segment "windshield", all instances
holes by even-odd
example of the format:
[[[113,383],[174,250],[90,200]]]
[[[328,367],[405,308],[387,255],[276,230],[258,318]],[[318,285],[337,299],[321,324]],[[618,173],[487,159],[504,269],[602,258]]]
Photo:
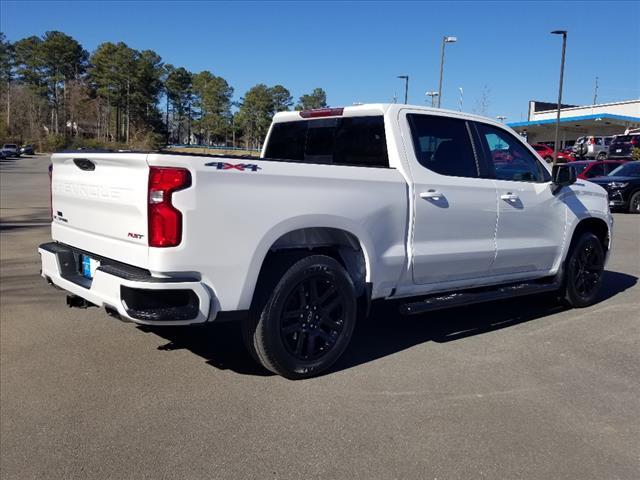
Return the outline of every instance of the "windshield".
[[[621,176],[640,177],[640,162],[631,162],[620,166],[613,170],[608,176]]]

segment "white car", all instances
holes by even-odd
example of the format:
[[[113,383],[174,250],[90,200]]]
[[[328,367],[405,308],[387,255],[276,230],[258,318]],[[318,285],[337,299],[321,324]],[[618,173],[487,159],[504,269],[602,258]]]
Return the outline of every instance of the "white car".
[[[51,283],[69,292],[68,303],[73,306],[97,305],[122,319],[149,325],[182,325],[240,319],[249,352],[268,369],[289,378],[305,378],[329,368],[346,349],[358,318],[364,318],[372,299],[401,299],[401,313],[414,314],[445,307],[554,290],[570,305],[582,308],[595,302],[611,245],[612,219],[605,190],[587,181],[577,181],[573,167],[559,164],[553,172],[519,136],[501,123],[463,113],[405,105],[375,104],[276,114],[260,158],[158,153],[62,153],[52,156],[52,242],[40,246],[43,276]]]

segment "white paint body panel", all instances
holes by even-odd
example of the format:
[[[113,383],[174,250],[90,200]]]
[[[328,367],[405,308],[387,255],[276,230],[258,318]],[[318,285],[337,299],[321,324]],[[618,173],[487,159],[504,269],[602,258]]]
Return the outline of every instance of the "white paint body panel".
[[[556,260],[560,255],[566,227],[566,205],[552,192],[550,183],[535,183],[500,180],[495,180],[498,197],[498,223],[496,233],[496,257],[491,269],[492,274],[497,275],[508,273],[545,272],[551,271]],[[506,197],[513,197],[512,201]]]
[[[114,154],[68,153],[53,155],[53,210],[63,214],[52,223],[52,239],[85,251],[148,270],[156,277],[190,276],[198,278],[211,303],[198,317],[200,321],[213,320],[217,312],[249,309],[264,258],[277,240],[291,231],[311,227],[326,227],[344,230],[358,239],[366,261],[366,281],[371,283],[373,298],[399,297],[500,283],[521,278],[537,278],[556,273],[566,255],[571,235],[579,220],[594,216],[612,224],[605,190],[588,182],[580,182],[553,196],[550,183],[538,184],[441,176],[417,164],[404,114],[408,111],[481,121],[506,130],[505,126],[491,120],[455,112],[400,105],[369,105],[345,108],[344,116],[384,115],[390,169],[322,165],[205,156],[119,153]],[[183,213],[183,235],[181,245],[171,248],[149,248],[147,244],[147,186],[149,166],[189,168],[193,186],[173,194],[173,205]],[[43,263],[54,283],[95,303],[110,304],[112,293],[86,292],[63,280],[44,254]],[[217,169],[211,162],[258,163],[260,170]],[[516,190],[524,208],[501,203],[500,194]],[[419,196],[431,188],[443,194],[450,208],[441,208],[436,200]],[[77,156],[96,162],[96,171],[82,171],[72,163]],[[277,114],[273,122],[301,119],[296,111]],[[145,235],[141,239],[129,237],[129,232]],[[106,282],[97,275],[94,283]]]

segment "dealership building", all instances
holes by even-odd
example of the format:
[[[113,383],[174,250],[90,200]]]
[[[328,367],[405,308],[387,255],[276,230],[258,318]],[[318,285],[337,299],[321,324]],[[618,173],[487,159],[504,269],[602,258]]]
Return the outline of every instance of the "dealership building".
[[[640,128],[640,99],[585,106],[561,105],[559,136],[561,148],[573,145],[576,139],[583,136],[607,136],[624,133],[629,129]],[[557,104],[535,101],[529,101],[528,121],[508,123],[508,125],[521,135],[526,137],[529,144],[544,143],[553,146],[554,141],[557,112]]]

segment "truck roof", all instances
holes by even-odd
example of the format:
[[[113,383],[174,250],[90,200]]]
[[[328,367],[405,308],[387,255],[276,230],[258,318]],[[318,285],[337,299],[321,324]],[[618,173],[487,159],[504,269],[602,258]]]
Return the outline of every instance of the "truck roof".
[[[327,109],[327,117],[336,116],[348,117],[357,116],[364,116],[383,115],[389,113],[393,115],[403,109],[419,110],[429,114],[443,116],[476,120],[494,124],[503,128],[509,128],[503,124],[491,118],[481,116],[464,112],[424,106],[420,105],[385,103],[372,103],[341,107],[327,107],[326,109],[308,110],[303,112],[319,112]],[[295,121],[305,119],[300,111],[277,112],[273,118],[273,123]],[[328,112],[333,109],[342,109],[342,113],[332,114]]]

